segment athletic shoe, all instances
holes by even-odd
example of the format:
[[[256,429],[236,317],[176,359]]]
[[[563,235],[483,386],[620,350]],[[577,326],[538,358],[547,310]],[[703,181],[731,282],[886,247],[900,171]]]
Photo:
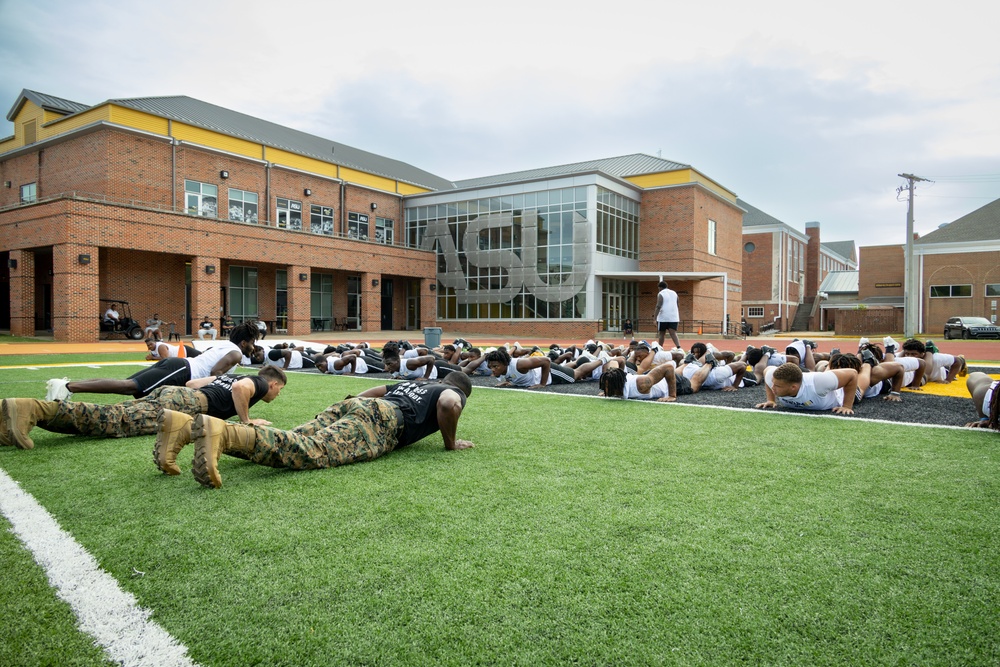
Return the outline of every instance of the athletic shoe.
[[[761,347],[762,352],[766,355],[770,355],[776,353],[777,351],[776,349],[770,346],[765,345]]]
[[[684,357],[683,362],[684,364],[688,364],[693,362],[697,359],[693,353],[689,353]]]
[[[72,399],[72,394],[67,387],[69,381],[67,377],[60,379],[50,379],[47,384],[46,400],[50,401],[61,400],[66,401]]]
[[[744,375],[742,379],[742,387],[753,387],[759,385],[755,377],[751,375]]]
[[[925,343],[925,347],[927,351],[934,353],[938,353],[941,351],[937,347],[932,340],[927,340]]]
[[[830,353],[832,359],[833,355],[837,355],[841,354],[841,350],[838,348],[833,348]]]
[[[859,340],[858,349],[860,350],[864,348],[866,346],[870,344],[869,338],[865,337],[861,337]]]
[[[716,358],[712,352],[706,352],[703,358],[705,364],[713,366],[717,365],[716,364]]]
[[[747,346],[744,357],[754,350],[755,348],[752,344]]]
[[[890,347],[894,349],[899,349],[899,344],[890,336],[885,336],[883,339],[883,344],[887,352]]]
[[[863,363],[867,363],[873,368],[878,364],[873,354],[869,349],[862,350],[862,359]]]
[[[809,348],[813,350],[817,350],[817,345],[816,343],[812,341],[807,339],[803,339],[803,343]]]

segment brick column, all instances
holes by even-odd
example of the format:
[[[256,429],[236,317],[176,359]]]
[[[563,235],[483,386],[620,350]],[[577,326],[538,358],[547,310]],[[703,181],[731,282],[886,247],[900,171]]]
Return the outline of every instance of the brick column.
[[[361,304],[362,308],[361,317],[361,330],[367,332],[381,331],[381,273],[362,273],[361,278]],[[372,280],[380,281],[378,285],[372,286]]]
[[[431,291],[431,285],[437,286],[437,277],[429,279],[420,279],[420,320],[419,325],[421,332],[424,327],[436,326],[437,302],[437,291]]]
[[[310,299],[311,281],[311,268],[302,266],[287,266],[288,335],[293,337],[308,335],[311,331],[311,303]],[[305,275],[305,280],[300,279],[301,275]]]
[[[35,273],[34,252],[27,250],[11,250],[8,257],[17,263],[17,268],[10,268],[10,290],[11,336],[35,336],[34,324],[35,306]]]
[[[53,331],[55,340],[71,342],[91,342],[99,339],[99,318],[103,313],[99,299],[99,264],[97,247],[75,244],[62,244],[53,247],[53,282],[52,289]],[[81,257],[89,258],[89,263],[81,263]]]
[[[220,308],[221,263],[218,258],[206,257],[193,257],[191,263],[191,314],[195,329],[205,316],[214,323],[219,330],[222,315]],[[209,270],[205,267],[214,267]]]
[[[820,222],[805,222],[805,230],[808,240],[806,250],[804,292],[804,298],[808,299],[814,297],[818,291],[820,283],[820,257],[821,251]]]

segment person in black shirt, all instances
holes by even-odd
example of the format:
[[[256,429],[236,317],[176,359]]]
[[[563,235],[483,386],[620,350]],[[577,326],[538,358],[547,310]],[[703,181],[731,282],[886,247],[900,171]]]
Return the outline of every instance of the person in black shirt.
[[[270,402],[276,398],[286,383],[286,375],[278,368],[264,369],[256,376],[243,375],[212,377],[191,381],[187,387],[163,386],[142,398],[109,405],[67,401],[46,401],[16,398],[4,399],[0,407],[0,445],[14,445],[22,449],[31,449],[35,445],[28,434],[35,425],[52,432],[112,438],[158,434],[166,412],[172,415],[168,420],[176,432],[174,439],[189,438],[192,416],[205,412],[223,420],[238,414],[244,421],[250,421],[247,412],[250,406],[259,401]],[[186,437],[182,426],[186,421]]]
[[[313,420],[290,431],[261,426],[232,424],[204,415],[196,416],[192,427],[195,449],[192,470],[198,482],[205,486],[219,488],[223,484],[217,462],[223,453],[246,459],[261,465],[299,470],[326,468],[371,460],[417,441],[440,430],[446,450],[459,450],[473,447],[474,443],[456,438],[457,424],[473,386],[465,373],[451,373],[439,382],[409,382],[373,388],[333,405]]]

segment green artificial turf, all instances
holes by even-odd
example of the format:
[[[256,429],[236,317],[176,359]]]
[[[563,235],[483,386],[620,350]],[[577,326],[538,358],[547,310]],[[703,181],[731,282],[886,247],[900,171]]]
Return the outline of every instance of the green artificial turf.
[[[180,453],[181,477],[160,475],[151,461],[152,437],[103,441],[34,431],[35,450],[0,449],[0,465],[47,508],[201,665],[734,664],[802,665],[995,664],[1000,660],[1000,533],[996,529],[1000,464],[997,434],[477,389],[460,421],[459,437],[476,442],[475,449],[446,453],[438,435],[370,463],[308,473],[274,470],[227,457],[221,463],[223,489],[202,489],[189,474],[191,447]],[[252,413],[286,427],[301,423],[335,400],[375,384],[370,380],[294,374],[277,402],[255,407]],[[9,535],[0,540],[0,552],[17,562],[19,576],[0,578],[0,614],[4,619],[54,605],[52,592],[20,580],[40,578]],[[19,389],[45,387],[40,371],[0,371],[0,396],[26,395]],[[32,625],[50,645],[81,640],[61,621],[44,614]],[[0,626],[0,649],[31,664],[34,648],[6,623]],[[128,367],[59,369],[70,378],[128,375]]]

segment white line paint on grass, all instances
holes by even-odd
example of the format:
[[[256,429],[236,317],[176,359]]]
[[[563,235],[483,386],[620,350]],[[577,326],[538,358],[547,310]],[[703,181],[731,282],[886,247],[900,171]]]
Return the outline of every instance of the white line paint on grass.
[[[118,584],[74,538],[63,530],[45,508],[19,486],[4,470],[0,469],[0,512],[11,522],[13,531],[45,571],[58,596],[69,604],[77,617],[80,629],[93,637],[111,659],[127,667],[154,667],[192,666],[196,664],[187,655],[187,649],[149,618],[150,611],[141,608],[133,595],[121,589]]]

